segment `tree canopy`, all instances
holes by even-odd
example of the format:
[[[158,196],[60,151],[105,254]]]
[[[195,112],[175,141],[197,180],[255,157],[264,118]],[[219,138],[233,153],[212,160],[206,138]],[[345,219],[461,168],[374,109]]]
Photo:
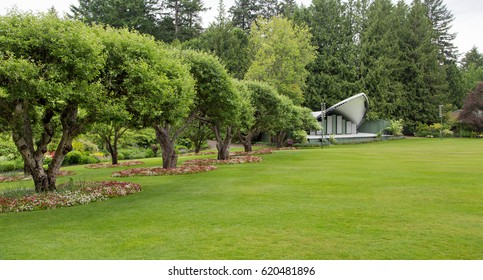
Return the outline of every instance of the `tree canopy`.
[[[65,156],[72,148],[72,140],[89,124],[94,122],[100,107],[94,105],[106,99],[105,92],[99,83],[100,73],[106,61],[103,51],[103,45],[94,28],[89,28],[80,22],[72,21],[63,21],[52,15],[35,16],[28,14],[12,14],[0,18],[0,42],[1,46],[0,75],[0,123],[12,133],[12,137],[33,179],[37,191],[48,191],[56,189],[56,176]],[[60,135],[54,158],[47,168],[43,167],[44,153],[54,137]]]
[[[306,27],[297,25],[292,21],[282,17],[277,16],[268,20],[261,18],[251,27],[250,40],[250,44],[252,55],[252,63],[244,77],[249,80],[263,81],[275,87],[279,94],[287,96],[292,99],[295,104],[302,104],[303,100],[303,90],[308,73],[305,67],[315,59],[315,49],[311,44],[311,35]]]

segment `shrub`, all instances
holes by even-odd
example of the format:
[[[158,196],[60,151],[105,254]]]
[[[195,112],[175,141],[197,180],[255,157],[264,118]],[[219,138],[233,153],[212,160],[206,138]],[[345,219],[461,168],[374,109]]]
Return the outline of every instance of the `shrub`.
[[[66,156],[63,163],[65,165],[84,164],[88,164],[99,163],[101,159],[99,159],[93,155],[88,155],[84,154],[79,151],[70,151]]]
[[[399,119],[401,120],[392,120],[391,119],[390,124],[385,130],[385,131],[394,136],[400,136],[404,133],[402,133],[403,129],[403,120]]]
[[[443,138],[444,137],[452,137],[454,136],[454,132],[450,130],[447,126],[443,126],[439,123],[436,123],[431,125],[423,124],[419,124],[417,127],[416,136],[421,137],[433,138],[440,137],[442,133]]]
[[[74,150],[74,151],[69,152],[65,157],[63,164],[66,165],[80,164],[82,159],[83,154],[79,151]]]
[[[23,162],[19,160],[15,161],[11,160],[12,161],[0,161],[0,172],[8,172],[22,170],[23,168]]]
[[[124,157],[124,159],[137,159],[146,158],[148,149],[139,148],[135,148],[133,149],[121,149],[120,148],[119,153],[122,153]]]
[[[189,151],[188,147],[187,147],[183,145],[176,145],[175,150],[176,148],[177,153],[181,154],[185,154],[185,153],[189,152]]]
[[[333,145],[337,144],[337,140],[336,140],[334,135],[332,133],[329,137],[329,143]]]
[[[0,134],[0,161],[4,160],[5,161],[12,161],[10,160],[20,159],[21,157],[15,145],[8,134]]]
[[[194,146],[194,142],[187,138],[181,138],[177,140],[177,144],[180,146],[183,146],[188,149],[188,150],[193,148]]]
[[[125,159],[125,155],[123,153],[119,152],[118,153],[118,160],[124,160]]]
[[[303,130],[296,130],[298,131],[293,131],[292,136],[293,141],[296,143],[300,143],[302,144],[307,143],[307,132]]]

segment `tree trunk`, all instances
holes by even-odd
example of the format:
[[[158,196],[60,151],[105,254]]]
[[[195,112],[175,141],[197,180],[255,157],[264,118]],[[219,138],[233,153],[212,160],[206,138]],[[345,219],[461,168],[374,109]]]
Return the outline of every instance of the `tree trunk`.
[[[56,174],[49,174],[49,172],[46,174],[45,170],[42,168],[35,171],[37,172],[32,172],[33,182],[34,180],[35,191],[38,193],[55,191],[56,189]]]
[[[157,125],[153,125],[156,133],[156,138],[159,143],[161,147],[162,156],[163,162],[163,169],[169,169],[176,168],[178,156],[175,149],[175,140],[170,137],[167,129],[163,127]]]
[[[279,131],[274,138],[275,142],[277,148],[282,148],[283,146],[286,135],[286,131]]]
[[[170,143],[168,142],[164,144],[161,144],[162,149],[163,167],[165,169],[169,169],[176,168],[178,156],[174,147],[174,143]]]
[[[238,132],[238,137],[240,141],[244,147],[244,151],[247,152],[245,153],[252,152],[252,143],[253,134],[249,132],[248,134],[244,136],[242,133]]]
[[[78,105],[74,103],[67,104],[61,113],[60,120],[62,127],[62,135],[52,160],[47,170],[43,167],[44,155],[47,151],[47,147],[54,135],[54,126],[52,122],[55,113],[53,109],[47,108],[44,113],[41,122],[43,130],[40,134],[40,140],[34,143],[34,135],[31,122],[29,118],[29,111],[30,107],[27,101],[17,103],[12,120],[12,125],[14,128],[12,132],[12,138],[24,161],[24,165],[29,172],[33,179],[36,192],[46,192],[56,190],[56,177],[58,172],[67,153],[72,150],[72,141],[74,137],[80,133],[86,121],[79,123],[78,114]]]
[[[225,135],[224,140],[221,135],[220,129],[216,124],[213,128],[217,142],[218,157],[216,158],[219,160],[228,160],[229,158],[229,150],[231,143],[232,138],[231,127],[228,126]]]
[[[112,165],[117,165],[118,163],[118,153],[117,151],[113,151],[111,154],[111,161]]]
[[[113,145],[108,141],[106,140],[105,139],[106,143],[106,147],[111,156],[111,161],[112,165],[117,165],[118,163],[118,157],[117,146],[115,142]]]
[[[247,153],[254,151],[252,149],[252,145],[251,141],[248,142],[242,142],[242,143],[244,147],[244,151]]]

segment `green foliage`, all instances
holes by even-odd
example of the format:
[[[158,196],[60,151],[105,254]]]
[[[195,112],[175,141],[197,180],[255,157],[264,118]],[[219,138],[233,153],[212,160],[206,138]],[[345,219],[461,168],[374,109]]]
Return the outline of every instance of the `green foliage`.
[[[228,10],[232,16],[232,20],[234,25],[244,30],[249,30],[252,24],[258,17],[258,13],[261,9],[259,1],[253,0],[235,0],[233,6]]]
[[[18,159],[20,158],[20,154],[18,152],[14,142],[11,140],[11,136],[10,136],[5,133],[0,133],[0,161],[7,160],[11,160]]]
[[[362,21],[366,16],[366,8],[361,1],[350,1],[346,4],[338,0],[313,0],[311,6],[302,10],[297,16],[298,20],[306,24],[312,33],[312,44],[317,48],[316,59],[306,67],[310,73],[307,79],[304,94],[305,100],[304,105],[314,110],[320,110],[320,103],[334,104],[363,90],[360,84],[361,78],[358,69],[363,69],[363,65],[357,62],[357,58],[361,56],[361,36],[360,32]]]
[[[166,0],[162,1],[163,13],[164,17],[162,19],[161,26],[163,30],[163,40],[170,42],[173,41],[182,41],[188,40],[197,36],[201,33],[202,29],[201,22],[201,17],[200,13],[206,11],[206,9],[202,0]]]
[[[419,124],[417,127],[416,136],[420,137],[437,138],[441,136],[444,137],[450,137],[450,138],[454,136],[454,132],[449,129],[447,125],[441,125],[441,123],[435,123],[430,125],[424,124]]]
[[[225,125],[234,124],[238,121],[240,112],[239,107],[240,98],[235,88],[232,80],[224,67],[216,57],[206,53],[188,50],[183,52],[184,61],[189,65],[191,74],[196,82],[196,100],[194,106],[200,113],[200,117],[208,119],[212,124],[221,124]]]
[[[304,144],[307,143],[307,132],[304,130],[295,130],[297,131],[293,131],[291,137],[293,139],[294,143]]]
[[[477,47],[473,47],[470,51],[466,52],[464,56],[461,61],[462,67],[465,70],[469,70],[470,66],[473,65],[475,69],[476,68],[483,67],[483,54],[482,54],[478,51]]]
[[[464,92],[468,93],[474,90],[478,84],[478,82],[479,82],[483,81],[483,66],[477,66],[477,64],[473,63],[471,63],[463,73],[464,88]]]
[[[249,81],[244,81],[244,82],[250,103],[253,108],[252,116],[255,118],[249,126],[242,126],[240,131],[244,134],[251,134],[251,137],[255,136],[261,132],[269,133],[274,132],[275,128],[279,122],[285,122],[287,112],[283,102],[285,102],[273,87],[263,82]]]
[[[22,161],[20,160],[0,160],[0,172],[9,172],[22,170],[24,166]]]
[[[80,20],[87,23],[100,23],[119,28],[127,28],[139,31],[141,33],[152,35],[159,39],[162,39],[162,30],[158,27],[159,21],[159,13],[156,0],[79,0],[77,6],[73,5],[70,6],[71,13],[69,17]]]
[[[105,97],[103,89],[97,81],[106,61],[103,53],[104,47],[96,31],[101,30],[101,27],[89,27],[78,21],[62,20],[51,14],[45,15],[19,14],[15,12],[0,18],[0,125],[12,133],[13,141],[25,148],[20,150],[28,168],[35,178],[37,191],[55,190],[55,180],[47,179],[55,177],[65,155],[71,148],[71,143],[74,138],[85,130],[86,126],[94,122],[95,116],[100,109],[96,104],[103,103]],[[58,139],[55,156],[48,170],[42,170],[43,156],[53,139]],[[48,173],[49,177],[40,175]]]
[[[248,36],[242,29],[235,27],[230,23],[216,23],[210,25],[200,37],[185,43],[183,47],[187,49],[191,48],[192,49],[203,50],[212,53],[217,56],[224,65],[230,74],[239,79],[243,79],[250,63],[248,43]]]
[[[63,163],[65,165],[87,164],[99,163],[100,161],[96,156],[88,154],[89,153],[83,153],[79,151],[72,151],[67,154]]]
[[[311,44],[311,35],[307,27],[303,25],[297,25],[292,21],[282,17],[274,17],[270,20],[259,18],[256,25],[252,25],[249,40],[253,59],[252,63],[245,76],[245,79],[265,82],[276,88],[279,94],[287,96],[297,105],[303,104],[303,88],[307,77],[309,73],[306,69],[307,65],[314,61],[315,57],[315,49]]]
[[[402,130],[403,132],[403,125],[404,121],[401,119],[399,120],[392,120],[391,119],[390,124],[386,129],[385,127],[385,131],[389,133],[394,136],[401,136],[403,135]]]
[[[433,31],[433,36],[435,43],[439,49],[439,59],[442,63],[446,63],[451,61],[454,62],[456,61],[458,55],[457,50],[452,41],[456,38],[456,33],[451,33],[450,30],[452,26],[454,18],[450,10],[448,10],[446,6],[443,2],[443,0],[424,0],[423,2],[426,7],[427,11],[427,15],[431,22]]]
[[[154,157],[154,153],[151,149],[139,148],[133,148],[129,149],[119,149],[119,155],[123,154],[122,155],[123,159],[129,160],[130,159],[139,159],[151,157]],[[119,159],[121,159],[120,156]]]
[[[67,165],[77,164],[81,164],[82,158],[84,156],[81,151],[70,151],[66,156],[64,160],[64,164]]]

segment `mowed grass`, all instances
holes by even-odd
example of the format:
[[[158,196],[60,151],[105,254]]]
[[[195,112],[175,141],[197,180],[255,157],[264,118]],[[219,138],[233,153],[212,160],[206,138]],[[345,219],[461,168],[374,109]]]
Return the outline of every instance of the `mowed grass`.
[[[263,157],[264,161],[260,163],[226,166],[219,166],[217,170],[200,174],[164,177],[136,177],[119,179],[141,183],[143,192],[129,196],[75,207],[31,212],[0,214],[0,259],[483,259],[483,141],[479,139],[409,139],[358,145],[346,145],[327,148],[277,152]],[[66,169],[77,171],[74,180],[108,180],[113,169],[91,170],[79,166]],[[160,159],[145,160],[147,166],[161,165]],[[9,188],[19,183],[0,184],[0,188]]]

